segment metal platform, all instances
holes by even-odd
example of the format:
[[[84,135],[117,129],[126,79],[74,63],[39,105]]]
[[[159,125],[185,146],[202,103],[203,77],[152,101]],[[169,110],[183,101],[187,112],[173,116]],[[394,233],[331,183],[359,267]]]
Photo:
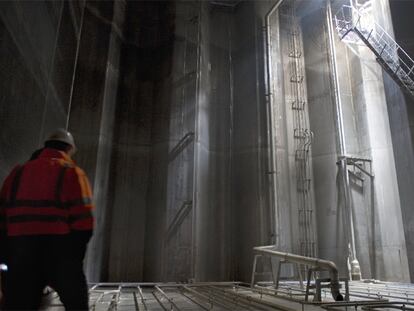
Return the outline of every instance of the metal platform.
[[[322,294],[322,302],[305,302],[305,290],[301,288],[299,282],[281,282],[277,291],[272,284],[264,282],[257,284],[253,289],[247,284],[235,282],[201,283],[187,284],[165,283],[156,284],[152,283],[104,283],[93,285],[90,289],[90,310],[98,311],[117,310],[228,310],[279,310],[288,311],[301,310],[305,311],[328,310],[414,310],[414,284],[393,283],[376,281],[354,281],[350,283],[350,301],[338,302],[333,301],[329,290],[324,290]],[[52,311],[64,310],[56,293],[50,293],[49,306],[45,310]]]

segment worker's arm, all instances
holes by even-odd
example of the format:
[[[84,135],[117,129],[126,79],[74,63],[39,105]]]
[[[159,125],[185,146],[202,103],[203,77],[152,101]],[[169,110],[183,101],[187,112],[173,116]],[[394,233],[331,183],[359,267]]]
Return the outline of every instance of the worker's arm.
[[[67,169],[64,180],[62,198],[68,209],[69,217],[69,221],[73,242],[80,247],[82,244],[85,248],[93,232],[94,222],[92,211],[94,207],[92,201],[92,193],[88,178],[84,172],[79,167],[74,167]]]
[[[6,255],[5,251],[6,251],[5,247],[7,235],[6,218],[6,204],[9,202],[12,185],[14,179],[19,166],[16,166],[12,171],[6,178],[1,188],[0,193],[0,263],[4,263]]]
[[[5,245],[7,233],[6,232],[6,220],[5,205],[7,198],[8,188],[7,178],[0,191],[0,263],[4,263],[5,261]]]

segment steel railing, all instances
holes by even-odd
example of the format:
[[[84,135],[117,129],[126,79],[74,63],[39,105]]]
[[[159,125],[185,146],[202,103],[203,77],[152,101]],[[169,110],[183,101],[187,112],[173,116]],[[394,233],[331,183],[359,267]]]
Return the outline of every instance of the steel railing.
[[[369,12],[363,13],[354,7],[347,5],[343,5],[334,17],[335,27],[342,41],[348,44],[359,44],[363,43],[369,47],[375,54],[379,63],[402,88],[410,94],[414,99],[414,61],[394,39],[394,38],[390,35],[379,25],[373,20],[372,16]]]

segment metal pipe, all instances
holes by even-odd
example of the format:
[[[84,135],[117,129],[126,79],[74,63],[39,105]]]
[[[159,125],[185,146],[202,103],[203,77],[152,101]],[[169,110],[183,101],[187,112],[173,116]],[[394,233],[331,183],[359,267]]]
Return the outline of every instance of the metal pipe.
[[[138,291],[140,295],[141,301],[143,305],[145,310],[148,310],[145,300],[142,290],[140,286],[137,286]]]
[[[218,293],[227,299],[234,301],[237,301],[237,303],[242,303],[250,308],[255,308],[252,310],[268,310],[269,303],[272,308],[278,308],[278,310],[284,310],[286,309],[281,309],[280,305],[273,304],[261,299],[258,299],[254,297],[248,295],[244,295],[237,292],[238,291],[217,288],[213,287],[208,288],[212,289],[217,293]],[[290,309],[288,309],[288,311],[293,311]]]
[[[277,232],[277,228],[281,228],[278,223],[279,219],[278,207],[277,200],[278,202],[277,185],[277,163],[275,157],[275,153],[273,141],[274,134],[273,131],[273,125],[274,121],[273,117],[272,96],[272,83],[273,79],[271,67],[272,62],[271,59],[271,38],[270,17],[279,7],[284,0],[278,0],[265,15],[265,41],[266,47],[265,49],[266,53],[265,55],[267,62],[265,62],[266,72],[266,80],[267,94],[266,98],[268,110],[268,127],[269,159],[269,165],[270,171],[275,173],[269,174],[270,176],[272,186],[270,198],[272,206],[272,211],[274,215],[270,215],[271,217],[272,232],[274,230],[274,243],[279,246],[279,238],[280,236]]]
[[[336,60],[336,50],[334,40],[334,32],[332,22],[332,15],[331,0],[327,0],[327,21],[330,61],[332,69],[331,71],[332,75],[335,103],[335,108],[336,125],[338,133],[339,147],[339,153],[340,161],[343,162],[342,158],[346,157],[346,145],[343,118],[342,105],[340,93],[340,87],[338,73],[338,68]],[[351,195],[349,185],[349,179],[346,167],[346,159],[345,162],[340,164],[343,170],[344,180],[345,205],[347,209],[349,221],[349,229],[348,227],[349,234],[348,238],[351,245],[351,249],[352,251],[350,260],[351,268],[351,275],[354,275],[356,279],[361,279],[361,275],[360,266],[356,254],[355,237],[353,221]]]
[[[101,301],[105,294],[105,292],[101,294],[95,301],[91,308],[93,310],[91,311],[95,311],[97,303],[100,301]]]
[[[135,310],[138,311],[140,310],[137,297],[136,292],[133,292],[133,296],[134,302]]]
[[[255,309],[253,310],[263,309],[267,310],[267,307],[273,308],[282,311],[293,311],[293,309],[289,307],[284,306],[280,304],[273,303],[262,298],[257,298],[253,296],[249,295],[244,295],[240,293],[225,289],[222,291],[231,295],[238,298],[238,299],[242,299],[246,300],[249,304],[255,307]],[[249,288],[248,290],[253,290]]]
[[[204,310],[209,310],[213,308],[213,306],[210,302],[210,307],[208,308],[202,305],[202,304],[192,297],[185,293],[184,294],[184,290],[182,290],[181,294],[193,303],[197,305],[203,309]]]
[[[255,54],[255,58],[256,94],[256,110],[257,132],[257,141],[259,148],[256,154],[257,167],[259,172],[263,172],[262,165],[262,152],[261,154],[262,145],[261,124],[262,122],[260,114],[260,105],[261,107],[260,99],[261,91],[260,93],[259,61],[258,44],[258,40],[257,31],[254,32],[255,40],[255,48],[256,52]],[[265,211],[265,207],[263,203],[262,195],[258,195],[258,208],[260,223],[266,225],[268,217],[264,217]],[[265,225],[258,226],[260,241],[267,241],[267,235],[268,231]],[[257,174],[257,184],[260,192],[262,188],[263,176],[262,174]],[[255,25],[256,28],[256,22]]]
[[[283,294],[278,296],[281,298],[286,298],[286,296],[290,296],[287,298],[292,301],[291,296],[305,296],[306,294],[306,290],[298,288],[293,288],[281,289],[279,288],[283,288],[282,285],[277,288],[270,288],[259,285],[256,284],[253,288],[250,288],[251,291],[260,293],[261,294],[268,294],[274,296],[279,294]],[[300,302],[300,300],[298,299],[292,299],[296,302]],[[238,285],[237,284],[236,288],[244,288]]]
[[[252,249],[256,252],[276,257],[288,262],[292,262],[309,266],[317,268],[322,268],[328,270],[330,275],[331,291],[333,297],[335,301],[343,301],[343,297],[340,293],[339,275],[337,267],[334,262],[317,258],[307,257],[303,256],[274,250],[274,245],[269,246],[265,246],[255,247]]]
[[[356,257],[356,245],[355,234],[353,209],[352,198],[351,190],[349,186],[350,182],[349,181],[349,176],[347,168],[347,162],[346,157],[342,157],[339,162],[340,162],[340,168],[342,176],[342,182],[344,186],[345,202],[345,206],[347,211],[347,215],[349,223],[348,222],[349,228],[349,242],[351,249],[350,261],[351,271],[350,270],[352,280],[361,280],[361,275],[360,266],[358,261]]]
[[[336,120],[336,124],[338,133],[339,145],[339,152],[340,156],[346,156],[346,146],[344,129],[343,122],[342,104],[341,100],[339,83],[338,72],[338,68],[336,60],[336,50],[334,42],[334,33],[332,23],[332,14],[331,1],[327,0],[327,24],[329,47],[329,55],[330,61],[332,68],[331,72],[332,76],[335,101],[336,115],[335,113]]]
[[[119,282],[97,283],[92,283],[94,282],[88,284],[92,285],[94,290],[100,290],[100,288],[114,287],[118,288],[118,287],[121,283],[123,287],[134,287],[138,286],[149,287],[153,287],[157,286],[162,287],[176,287],[181,286],[181,284],[175,283],[169,283],[147,282],[149,283],[143,282]],[[193,287],[201,286],[218,285],[223,286],[238,285],[243,283],[241,282],[198,282],[196,283],[191,283],[192,288]]]
[[[163,304],[160,299],[156,296],[155,292],[152,292],[152,296],[153,295],[155,299],[164,311],[168,311],[168,310]]]
[[[171,310],[173,310],[173,308],[178,309],[176,310],[180,310],[176,304],[174,303],[173,299],[168,296],[159,286],[155,286],[156,290],[164,297],[168,300],[171,306]]]
[[[117,306],[120,300],[121,290],[122,290],[122,286],[121,284],[112,296],[112,298],[108,310],[116,310],[117,308]]]
[[[274,296],[272,297],[276,296],[281,299],[288,301],[297,303],[302,305],[302,311],[303,309],[303,305],[309,303],[301,297],[306,296],[306,292],[302,290],[294,290],[296,289],[290,290],[280,290],[272,288],[272,289],[267,288],[256,285],[255,288],[249,289],[252,291],[261,295]]]
[[[238,299],[231,294],[227,295],[228,292],[224,289],[217,288],[209,286],[205,288],[202,289],[209,291],[207,292],[212,295],[217,299],[220,299],[229,303],[229,305],[235,305],[235,309],[233,306],[232,309],[237,310],[250,310],[253,306],[255,309],[253,310],[258,310],[263,309],[257,306],[256,306],[250,301],[249,300],[245,301],[246,299]]]
[[[207,301],[212,305],[216,304],[228,310],[232,310],[232,309],[222,302],[220,302],[216,300],[213,301],[210,297],[193,289],[188,286],[182,286],[182,288],[183,288],[189,292]]]

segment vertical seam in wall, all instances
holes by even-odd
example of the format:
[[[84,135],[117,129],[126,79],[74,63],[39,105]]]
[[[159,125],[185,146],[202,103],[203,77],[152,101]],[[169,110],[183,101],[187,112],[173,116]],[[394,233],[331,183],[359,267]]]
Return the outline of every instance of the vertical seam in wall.
[[[197,175],[198,171],[197,168],[198,160],[199,130],[198,114],[199,114],[200,81],[201,77],[201,32],[202,10],[203,1],[200,1],[199,4],[198,23],[197,46],[197,69],[196,89],[195,114],[194,141],[193,181],[193,197],[192,220],[192,258],[191,273],[193,278],[197,281],[196,261],[197,253],[197,244],[198,240],[197,233],[197,185]]]
[[[234,279],[235,273],[235,266],[232,264],[234,256],[234,243],[233,239],[234,235],[234,223],[233,219],[234,213],[233,191],[234,187],[233,160],[233,134],[234,118],[233,114],[234,110],[234,90],[233,71],[233,67],[232,52],[233,54],[232,40],[233,14],[228,27],[229,49],[229,73],[230,95],[230,105],[229,109],[230,119],[229,142],[229,169],[228,176],[230,185],[229,206],[230,213],[229,217],[230,227],[229,241],[228,242],[230,246],[229,255],[227,260],[230,267],[230,279]]]
[[[77,70],[78,65],[78,61],[80,46],[82,35],[83,26],[84,22],[84,18],[86,6],[86,0],[83,0],[83,6],[80,24],[78,37],[77,40],[77,44],[74,63],[74,67],[71,82],[70,94],[67,112],[67,118],[65,127],[67,131],[69,127],[69,125],[71,108],[72,104],[74,88],[75,78]]]

